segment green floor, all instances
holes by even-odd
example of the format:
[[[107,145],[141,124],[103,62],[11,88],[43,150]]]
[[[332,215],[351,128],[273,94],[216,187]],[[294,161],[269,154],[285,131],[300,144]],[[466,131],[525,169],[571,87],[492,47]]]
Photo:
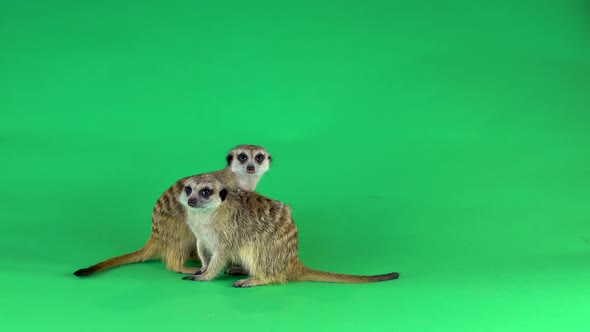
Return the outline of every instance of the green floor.
[[[520,1],[516,2],[431,1],[332,1],[263,2],[128,1],[60,2],[2,1],[0,5],[0,179],[1,325],[3,331],[470,331],[590,331],[590,6],[584,1]],[[302,283],[246,289],[232,289],[233,276],[208,283],[186,282],[157,262],[122,267],[82,280],[71,275],[74,270],[140,247],[149,236],[152,207],[159,195],[179,177],[223,168],[225,152],[240,143],[262,144],[273,154],[273,166],[258,187],[259,192],[291,204],[300,235],[300,258],[311,267],[336,272],[371,274],[400,271],[400,280],[365,285]]]

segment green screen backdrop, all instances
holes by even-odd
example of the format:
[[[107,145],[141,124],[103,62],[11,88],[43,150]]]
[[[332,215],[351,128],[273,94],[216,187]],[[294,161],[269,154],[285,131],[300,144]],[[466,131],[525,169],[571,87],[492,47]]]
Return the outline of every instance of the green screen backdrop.
[[[464,331],[590,331],[590,6],[587,1],[252,1],[23,1],[0,2],[0,174],[1,330],[6,331]],[[257,187],[260,193],[290,204],[299,229],[301,261],[313,268],[342,273],[375,274],[400,271],[399,280],[370,284],[301,283],[246,289],[231,288],[237,277],[224,276],[210,283],[186,282],[158,262],[124,266],[82,280],[72,275],[73,270],[140,248],[149,236],[152,208],[159,195],[182,176],[222,169],[226,151],[241,143],[264,145],[273,155],[273,166]]]

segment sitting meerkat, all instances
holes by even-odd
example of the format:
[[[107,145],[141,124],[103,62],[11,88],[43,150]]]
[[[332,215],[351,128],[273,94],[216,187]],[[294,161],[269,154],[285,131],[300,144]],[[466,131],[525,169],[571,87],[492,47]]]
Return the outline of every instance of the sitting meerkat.
[[[249,274],[249,278],[237,281],[233,287],[249,287],[297,281],[315,281],[349,283],[359,283],[383,281],[399,278],[399,273],[395,272],[380,275],[366,276],[331,273],[314,270],[305,266],[298,258],[298,232],[291,215],[291,208],[287,205],[252,192],[228,188],[215,175],[207,174],[184,179],[182,183],[183,188],[177,198],[188,211],[187,223],[197,239],[197,249],[202,262],[202,268],[193,274],[182,278],[186,280],[207,281],[214,279],[229,261],[237,263]]]
[[[190,259],[198,260],[196,240],[186,221],[188,215],[185,206],[179,202],[177,198],[184,189],[184,183],[190,176],[179,180],[162,194],[157,201],[152,213],[152,230],[149,238],[143,247],[134,252],[108,259],[92,266],[75,271],[74,275],[81,277],[88,276],[99,271],[122,265],[156,259],[158,256],[165,262],[167,269],[181,273],[190,274],[196,272],[200,268],[184,266],[185,262]],[[263,147],[254,145],[238,145],[227,154],[227,166],[222,170],[205,174],[213,174],[229,188],[240,188],[247,191],[254,191],[260,179],[268,170],[271,164],[271,156]],[[231,274],[241,274],[241,269],[237,266],[227,270]]]

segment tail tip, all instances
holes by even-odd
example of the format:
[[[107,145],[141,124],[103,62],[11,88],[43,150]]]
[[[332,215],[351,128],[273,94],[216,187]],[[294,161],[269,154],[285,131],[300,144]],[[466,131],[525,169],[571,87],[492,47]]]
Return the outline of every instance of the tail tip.
[[[74,272],[73,275],[80,277],[84,277],[90,275],[95,272],[94,269],[88,268],[82,268],[84,269],[80,269]]]
[[[389,280],[398,279],[400,275],[398,272],[392,272],[380,276],[379,279],[380,281],[384,281]]]

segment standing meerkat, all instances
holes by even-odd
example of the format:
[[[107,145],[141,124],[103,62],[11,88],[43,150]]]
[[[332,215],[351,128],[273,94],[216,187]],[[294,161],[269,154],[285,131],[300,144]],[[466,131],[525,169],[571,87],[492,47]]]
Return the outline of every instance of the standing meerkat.
[[[249,287],[285,283],[289,281],[315,281],[349,283],[358,283],[384,281],[398,278],[399,274],[395,272],[380,275],[366,276],[330,273],[311,269],[305,266],[298,258],[298,239],[297,228],[292,219],[290,206],[255,193],[243,191],[239,189],[230,190],[218,179],[213,175],[203,175],[184,179],[184,188],[178,198],[187,209],[189,226],[197,238],[197,249],[202,262],[202,268],[193,274],[182,278],[186,280],[207,281],[214,279],[229,261],[239,263],[250,276],[234,283],[233,287]]]
[[[87,276],[99,271],[126,264],[134,263],[161,258],[168,270],[188,274],[195,273],[200,268],[184,266],[185,262],[190,259],[198,260],[196,240],[187,223],[187,211],[184,205],[179,202],[178,198],[185,188],[184,183],[190,176],[179,180],[162,194],[157,201],[152,212],[152,229],[150,237],[142,248],[134,252],[109,259],[86,268],[75,271],[74,275],[81,277]],[[206,174],[213,174],[229,188],[238,188],[248,191],[254,191],[260,179],[270,167],[272,158],[269,153],[262,147],[254,145],[238,145],[229,152],[226,159],[228,165],[222,170]],[[239,274],[241,269],[237,268],[232,274]]]

